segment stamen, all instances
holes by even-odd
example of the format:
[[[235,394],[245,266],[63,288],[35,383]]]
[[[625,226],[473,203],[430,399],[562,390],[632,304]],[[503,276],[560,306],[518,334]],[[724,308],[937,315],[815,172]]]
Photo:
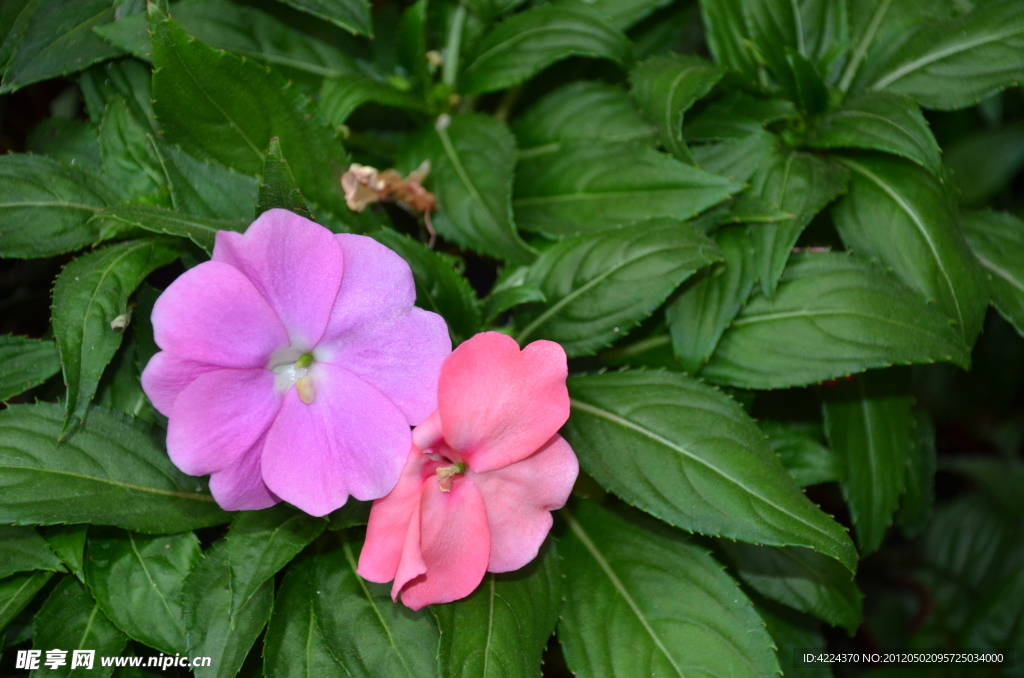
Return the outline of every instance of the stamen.
[[[295,362],[295,367],[300,368],[305,368],[312,364],[314,357],[312,353],[305,353],[298,358]]]
[[[436,474],[438,478],[440,488],[442,492],[450,492],[453,486],[454,476],[458,474],[464,473],[467,469],[466,465],[462,463],[455,463],[449,466],[441,467],[436,468]]]
[[[297,390],[301,401],[306,404],[312,404],[315,399],[315,388],[312,378],[308,376],[303,376],[296,381]]]

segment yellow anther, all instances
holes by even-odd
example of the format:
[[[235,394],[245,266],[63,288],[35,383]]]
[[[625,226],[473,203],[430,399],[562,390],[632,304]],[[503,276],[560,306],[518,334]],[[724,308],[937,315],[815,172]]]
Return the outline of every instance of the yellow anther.
[[[304,376],[297,380],[296,387],[301,401],[306,404],[312,404],[315,399],[315,389],[313,381],[309,376]]]

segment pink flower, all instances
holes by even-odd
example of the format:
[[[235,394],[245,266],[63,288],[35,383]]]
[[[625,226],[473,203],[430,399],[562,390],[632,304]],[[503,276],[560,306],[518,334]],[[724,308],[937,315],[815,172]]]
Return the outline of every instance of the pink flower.
[[[578,460],[567,442],[556,433],[569,416],[566,356],[559,344],[538,340],[521,351],[514,339],[494,331],[477,335],[459,346],[442,364],[438,392],[438,409],[413,431],[413,446],[397,486],[389,495],[374,502],[357,572],[368,580],[381,583],[393,580],[392,597],[413,609],[466,597],[479,585],[486,571],[501,573],[519,569],[534,559],[553,522],[550,512],[564,506],[578,473]]]
[[[211,475],[210,488],[219,505],[228,510],[262,509],[282,499],[317,517],[343,506],[349,495],[365,501],[386,495],[396,484],[411,442],[410,426],[420,423],[436,406],[435,387],[442,361],[452,349],[443,318],[414,307],[415,290],[410,268],[400,256],[366,236],[338,234],[284,209],[265,211],[244,234],[218,231],[212,260],[192,268],[172,283],[156,302],[152,316],[156,344],[161,348],[141,375],[144,389],[156,408],[169,418],[167,445],[170,458],[185,474]]]

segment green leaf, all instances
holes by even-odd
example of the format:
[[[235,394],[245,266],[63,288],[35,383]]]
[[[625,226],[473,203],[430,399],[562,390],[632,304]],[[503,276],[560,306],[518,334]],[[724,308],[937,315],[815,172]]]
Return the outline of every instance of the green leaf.
[[[59,354],[54,343],[20,336],[0,335],[0,402],[5,401],[44,382],[60,370]]]
[[[88,525],[82,524],[80,525],[54,525],[45,530],[44,537],[52,550],[61,560],[80,580],[84,581],[83,567],[84,563],[84,551],[88,529]]]
[[[934,177],[923,170],[895,159],[873,157],[838,160],[853,173],[849,193],[832,211],[835,224],[845,244],[858,254],[879,260],[893,271],[905,284],[919,292],[952,320],[970,345],[981,329],[988,300],[981,270],[960,230],[954,210],[943,188]]]
[[[244,232],[249,222],[213,219],[180,213],[158,207],[145,205],[120,205],[99,212],[93,217],[91,226],[99,230],[99,239],[105,240],[112,239],[136,229],[162,234],[188,238],[207,252],[211,253],[215,242],[216,232],[222,230]]]
[[[871,374],[855,378],[852,382],[835,386],[826,392],[824,405],[825,429],[832,448],[843,461],[846,471],[842,486],[851,514],[862,556],[872,553],[880,547],[905,488],[908,459],[915,444],[915,422],[912,412],[913,398],[900,392],[890,375]]]
[[[97,656],[91,675],[108,678],[113,671],[113,667],[103,667],[97,658],[122,655],[128,639],[104,614],[97,603],[82,584],[74,577],[64,577],[51,593],[33,620],[33,648],[44,652],[57,648],[67,651],[67,664],[57,669],[40,669],[38,675],[66,677],[74,675],[70,669],[72,652],[81,649],[94,650]],[[75,674],[83,673],[75,670]]]
[[[306,27],[292,20],[286,22],[253,7],[242,6],[222,0],[187,0],[175,3],[173,10],[174,19],[192,36],[213,47],[269,64],[295,76],[336,77],[356,73],[358,68],[353,58],[345,52],[347,34],[320,24],[312,30],[301,30]],[[93,29],[100,35],[117,47],[147,61],[152,61],[152,50],[146,14],[142,12]]]
[[[65,266],[54,285],[53,300],[54,333],[60,352],[67,392],[65,427],[62,436],[83,420],[104,370],[120,345],[127,319],[129,298],[146,277],[155,270],[176,260],[181,254],[172,241],[153,239],[143,239],[112,245],[82,256]],[[120,327],[115,327],[115,319],[124,320]]]
[[[787,62],[787,48],[801,55],[805,52],[798,2],[783,0],[741,0],[743,15],[753,48],[761,61],[768,66],[786,89],[786,79],[790,66]],[[799,105],[793,96],[794,92],[790,89],[789,98]]]
[[[870,89],[877,90],[888,89],[908,95],[928,108],[953,109],[971,106],[994,92],[1020,84],[1024,79],[1024,5],[1009,3],[993,3],[957,18],[932,20],[922,24],[882,66],[866,62],[865,68],[873,72]]]
[[[595,139],[607,141],[634,141],[645,142],[656,137],[658,132],[641,114],[635,102],[623,88],[592,81],[576,81],[555,90],[541,98],[512,125],[520,147],[520,159],[527,154],[558,151],[558,142],[575,139]]]
[[[154,65],[153,86],[154,106],[167,140],[181,144],[185,151],[250,175],[262,173],[265,151],[272,137],[279,137],[284,156],[291,159],[291,168],[304,195],[313,202],[337,213],[347,214],[340,186],[340,175],[347,164],[342,146],[317,108],[292,84],[279,75],[257,64],[216,50],[189,38],[187,34],[152,3],[149,14],[154,44]]]
[[[670,219],[655,219],[599,234],[566,239],[545,250],[525,275],[524,284],[542,291],[546,300],[544,307],[518,313],[516,339],[522,346],[537,337],[559,342],[570,357],[590,355],[620,338],[654,311],[679,284],[695,272],[722,258],[713,241],[684,224]]]
[[[236,515],[227,538],[229,562],[232,574],[232,584],[233,610],[240,610],[261,584],[270,579],[321,533],[326,527],[326,520],[312,517],[284,503],[259,511],[246,511]]]
[[[682,534],[618,516],[590,502],[581,502],[571,515],[563,511],[571,530],[559,547],[572,578],[568,578],[559,636],[569,669],[579,678],[660,676],[715,675],[748,678],[780,674],[771,639],[746,596],[706,551],[692,544]]]
[[[365,0],[279,0],[295,8],[332,23],[353,33],[365,35],[369,37],[373,36],[369,2]]]
[[[836,455],[811,435],[792,426],[772,421],[759,421],[759,427],[768,437],[769,446],[777,454],[787,471],[801,487],[830,482],[837,482],[843,479],[845,470]]]
[[[618,63],[629,61],[631,54],[631,46],[627,37],[603,13],[581,2],[567,0],[533,8],[510,17],[484,35],[466,57],[465,66],[460,75],[460,91],[469,94],[478,94],[507,88],[525,82],[551,64],[573,55],[608,59]]]
[[[523,159],[517,167],[514,206],[517,221],[524,230],[540,232],[552,238],[606,230],[644,219],[666,217],[684,220],[716,204],[742,188],[739,184],[688,165],[637,143],[618,143],[580,140],[564,143],[559,153]]]
[[[913,413],[916,427],[914,443],[907,458],[906,488],[896,515],[896,520],[904,535],[910,538],[917,536],[925,527],[931,517],[935,498],[935,477],[937,464],[935,434],[935,427],[926,411],[920,408],[914,408]]]
[[[722,335],[742,308],[753,291],[757,276],[754,266],[755,250],[746,225],[734,225],[721,228],[713,236],[723,255],[723,262],[700,272],[683,286],[680,293],[666,306],[666,314],[675,354],[687,371],[695,374],[706,364],[715,350]]]
[[[691,146],[690,150],[698,166],[712,173],[726,177],[737,182],[747,182],[760,169],[771,167],[778,152],[779,139],[774,135],[761,129],[738,138],[728,138],[720,142]]]
[[[360,106],[367,103],[374,103],[390,107],[419,111],[424,111],[424,104],[419,98],[410,92],[402,91],[385,82],[359,75],[348,76],[325,79],[321,88],[319,104],[329,122],[336,126],[343,125],[351,114]]]
[[[96,125],[100,124],[107,105],[117,95],[123,96],[137,120],[147,121],[155,131],[156,123],[153,112],[151,85],[152,70],[149,65],[133,59],[123,59],[92,67],[82,73],[78,80],[90,120]]]
[[[290,567],[282,583],[276,599],[265,639],[264,650],[264,675],[268,678],[347,678],[348,674],[333,657],[323,636],[315,607],[316,598],[324,593],[314,588],[314,579],[317,557],[312,555],[300,559]]]
[[[167,183],[157,151],[149,136],[152,131],[148,123],[137,118],[124,97],[119,94],[112,97],[106,107],[100,127],[100,143],[104,173],[120,186],[125,194],[133,197],[154,195]]]
[[[37,531],[31,527],[21,527],[0,525],[0,578],[6,578],[15,573],[39,570],[64,571],[60,561]]]
[[[17,47],[27,28],[29,19],[41,0],[10,0],[0,5],[0,73],[5,68],[12,53]]]
[[[44,570],[0,580],[0,631],[6,628],[9,623],[27,606],[54,574]]]
[[[445,318],[454,346],[474,335],[481,328],[481,315],[476,293],[465,278],[457,272],[445,257],[409,237],[388,229],[382,229],[370,235],[403,257],[410,265],[416,283],[417,305],[426,310],[437,313]]]
[[[274,587],[272,581],[264,582],[239,610],[231,610],[231,578],[227,558],[227,548],[219,544],[206,553],[186,582],[182,597],[185,621],[188,631],[189,653],[193,656],[209,656],[213,658],[210,666],[195,670],[197,678],[217,677],[226,678],[237,674],[253,645],[269,619],[272,611]]]
[[[724,74],[724,70],[698,57],[671,54],[648,59],[636,66],[630,74],[631,92],[641,108],[658,127],[663,145],[673,155],[680,160],[694,165],[694,159],[684,141],[682,132],[683,114],[699,99],[706,95]]]
[[[755,133],[764,131],[765,126],[781,121],[799,119],[800,115],[793,103],[783,99],[759,99],[743,92],[734,91],[728,93],[721,99],[709,105],[699,114],[693,117],[684,127],[684,137],[689,140],[709,141],[714,140],[743,138]]]
[[[966,367],[970,361],[969,350],[960,332],[944,317],[891,275],[859,259],[840,253],[795,254],[781,280],[774,301],[756,295],[723,335],[718,348],[701,375],[714,382],[743,388],[772,389],[812,384],[877,367],[917,363],[949,362]]]
[[[120,199],[117,189],[100,175],[85,172],[41,156],[10,154],[0,156],[0,257],[31,258],[50,257],[85,247],[97,240],[98,231],[88,224],[90,217]]]
[[[803,47],[800,52],[818,66],[822,75],[831,83],[833,80],[829,78],[837,61],[843,57],[849,47],[850,33],[847,4],[833,2],[829,0],[806,0],[800,2],[798,8],[802,30],[801,35]]]
[[[92,32],[92,27],[113,21],[114,9],[110,0],[42,0],[35,7],[4,71],[0,93],[12,92],[26,85],[83,70],[94,63],[117,56],[119,52]]]
[[[853,572],[857,560],[856,551],[844,529],[809,501],[788,475],[761,432],[739,404],[717,390],[678,372],[637,371],[570,377],[568,383],[573,411],[563,433],[578,455],[583,469],[612,492],[664,521],[690,531],[764,544],[806,546],[836,559]]]
[[[186,578],[202,556],[198,538],[190,532],[177,535],[148,537],[128,532],[89,538],[88,555],[85,561],[85,582],[104,614],[131,638],[168,654],[187,652],[187,644],[181,604],[181,593]]]
[[[820,623],[809,617],[768,601],[755,601],[755,608],[773,639],[777,649],[777,656],[787,678],[833,678],[831,667],[828,663],[806,663],[796,660],[797,652],[812,651],[826,651],[826,641],[821,632]]]
[[[961,223],[965,237],[986,274],[992,303],[1003,317],[1014,326],[1018,333],[1024,336],[1024,222],[1007,213],[972,211],[961,212]]]
[[[803,548],[758,546],[721,540],[717,544],[728,556],[740,578],[760,594],[800,611],[814,616],[834,626],[840,626],[853,634],[862,622],[863,596],[853,579],[853,575],[834,560]]]
[[[177,471],[162,448],[155,444],[149,432],[122,416],[99,409],[93,410],[85,427],[65,442],[57,443],[63,420],[63,407],[57,404],[40,403],[33,405],[14,405],[0,412],[0,523],[27,524],[94,523],[153,533],[177,532],[226,522],[227,514],[219,510],[201,480],[186,476]]]
[[[562,601],[563,576],[554,543],[548,540],[535,560],[520,570],[502,574],[486,573],[480,586],[469,597],[447,604],[431,606],[441,633],[439,653],[440,674],[448,678],[537,678],[541,675],[542,653],[557,624]]]
[[[891,92],[868,92],[845,102],[840,109],[826,113],[815,121],[803,143],[813,148],[854,148],[880,151],[897,155],[919,164],[937,177],[942,177],[942,161],[939,148],[926,120],[915,103],[909,97]]]
[[[367,582],[356,574],[357,555],[344,533],[340,533],[341,546],[323,554],[317,559],[314,576],[314,590],[322,593],[314,598],[313,608],[329,650],[351,678],[377,678],[381,676],[412,678],[422,678],[437,674],[436,658],[440,638],[435,622],[427,610],[413,611],[400,604],[393,603],[390,596],[391,585]],[[358,635],[351,633],[354,628],[361,629]]]
[[[779,78],[787,97],[795,103],[799,109],[809,115],[815,115],[823,112],[828,108],[829,100],[829,93],[822,76],[811,61],[800,52],[786,45],[783,51],[785,61],[780,65]]]
[[[666,0],[593,0],[590,5],[610,18],[613,24],[623,30],[630,28],[658,9],[671,3]]]
[[[257,181],[252,177],[232,171],[215,164],[202,162],[180,150],[156,139],[151,136],[150,140],[157,154],[170,196],[172,208],[180,213],[215,219],[239,220],[249,224],[254,218],[254,208],[258,194]]]
[[[1006,125],[1000,127],[976,130],[949,143],[944,150],[944,162],[951,171],[960,195],[960,205],[982,207],[1010,187],[1013,180],[1024,166],[1024,125]]]
[[[312,220],[312,216],[296,183],[288,163],[281,151],[279,140],[275,137],[271,139],[264,164],[264,168],[259,184],[258,201],[256,210],[257,216],[270,209],[279,208],[288,210]]]
[[[493,323],[505,312],[521,305],[533,303],[542,303],[547,300],[544,294],[540,289],[525,285],[519,285],[511,288],[493,291],[483,302],[484,312],[485,310],[483,326],[487,326]]]
[[[829,159],[806,153],[778,149],[770,161],[760,165],[751,180],[751,190],[762,198],[795,215],[795,220],[764,224],[750,230],[757,253],[756,268],[762,289],[769,298],[774,296],[779,278],[801,233],[819,211],[847,190],[848,171]]]
[[[30,132],[25,142],[25,150],[30,153],[46,155],[64,164],[99,171],[102,165],[99,141],[96,129],[86,121],[51,117],[43,120]]]
[[[515,162],[515,139],[504,124],[491,116],[472,113],[449,118],[443,115],[433,128],[425,130],[410,142],[395,164],[406,172],[413,170],[426,160],[431,162],[431,170],[426,185],[436,196],[439,208],[433,219],[433,224],[441,236],[463,246],[488,256],[519,263],[531,262],[534,253],[520,238],[516,231],[510,203]]]
[[[404,10],[398,24],[397,31],[396,57],[400,65],[415,78],[418,90],[426,95],[433,83],[428,62],[426,56],[428,49],[427,43],[428,23],[428,0],[418,0]]]
[[[273,576],[324,530],[326,521],[309,517],[284,503],[268,509],[238,513],[226,538],[215,543],[185,581],[182,591],[182,603],[190,655],[214,657],[210,667],[196,671],[197,678],[228,678],[236,675],[271,614],[274,590]]]
[[[745,0],[700,0],[702,18],[706,33],[706,40],[708,48],[717,63],[741,73],[749,80],[756,80],[758,76],[759,66],[753,50],[753,46],[748,36],[743,7]]]

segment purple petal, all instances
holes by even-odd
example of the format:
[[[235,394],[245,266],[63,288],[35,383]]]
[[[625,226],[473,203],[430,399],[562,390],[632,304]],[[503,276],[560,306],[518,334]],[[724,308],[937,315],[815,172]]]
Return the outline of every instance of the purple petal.
[[[351,372],[329,364],[315,363],[308,371],[316,393],[312,404],[302,403],[294,387],[285,395],[284,403],[267,436],[262,459],[263,478],[273,493],[311,515],[322,516],[342,506],[350,494],[360,500],[378,499],[391,491],[397,483],[411,446],[411,434],[405,416],[389,399]]]
[[[344,343],[322,346],[317,352],[318,358],[353,372],[385,395],[401,409],[410,425],[418,425],[437,408],[437,385],[442,362],[451,352],[451,340],[444,320],[438,315],[415,307],[388,325],[369,324],[350,329]]]
[[[228,511],[251,510],[258,510],[272,506],[281,501],[267,487],[262,478],[260,461],[265,438],[261,438],[232,465],[213,474],[210,479],[210,491],[221,508]]]
[[[168,417],[179,394],[197,378],[203,374],[224,368],[206,363],[190,360],[162,350],[152,357],[140,376],[143,389],[156,409],[162,414]]]
[[[325,329],[341,283],[344,263],[342,251],[333,233],[311,221],[282,208],[265,211],[243,234],[226,231],[218,231],[212,260],[231,265],[243,273],[270,304],[288,332],[293,347],[308,351],[316,345]]]
[[[220,471],[237,462],[243,454],[259,440],[270,426],[280,407],[281,397],[274,389],[274,374],[267,369],[222,369],[199,376],[179,395],[169,418],[167,445],[169,456],[178,468],[189,475],[204,475]]]
[[[403,411],[409,424],[417,425],[437,407],[436,388],[441,363],[451,352],[451,343],[445,322],[439,315],[413,307],[416,297],[414,281],[409,266],[399,255],[368,237],[343,234],[337,236],[345,255],[345,273],[330,322],[315,353],[317,359],[340,366],[358,375],[391,399]]]
[[[205,262],[186,272],[173,282],[156,301],[152,315],[155,341],[160,348],[185,358],[225,367],[246,368],[264,368],[274,351],[288,346],[288,336],[273,310],[248,279],[234,267],[220,262]]]
[[[336,238],[344,254],[344,275],[327,328],[321,340],[321,346],[333,345],[347,341],[349,337],[376,333],[375,329],[389,326],[395,318],[405,313],[414,306],[416,296],[414,280],[409,265],[396,253],[369,237],[351,234],[337,234]]]

